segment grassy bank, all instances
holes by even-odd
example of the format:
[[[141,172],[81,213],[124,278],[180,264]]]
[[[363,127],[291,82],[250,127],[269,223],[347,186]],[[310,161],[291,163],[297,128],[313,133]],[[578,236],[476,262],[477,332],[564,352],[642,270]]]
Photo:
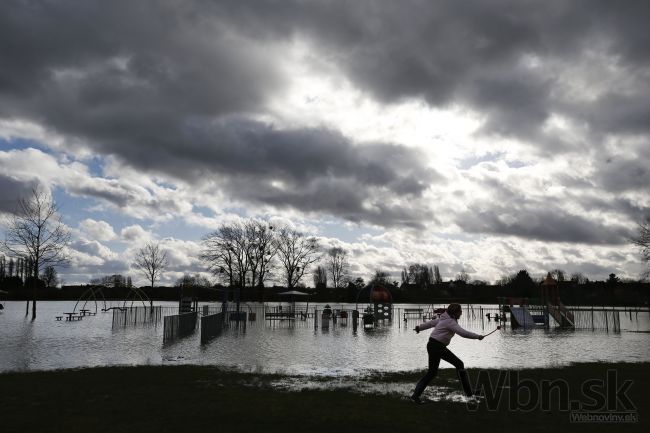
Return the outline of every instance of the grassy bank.
[[[507,400],[510,391],[506,387],[499,406],[490,409],[485,398],[476,406],[446,398],[428,404],[416,405],[405,399],[403,394],[380,393],[372,394],[355,392],[345,388],[328,389],[327,380],[318,379],[323,388],[284,392],[273,385],[283,377],[272,375],[237,373],[216,368],[193,366],[101,368],[61,371],[0,374],[0,431],[7,433],[20,432],[177,432],[206,430],[227,432],[262,431],[330,432],[335,431],[376,432],[489,431],[515,428],[519,431],[613,431],[649,431],[650,401],[647,390],[650,379],[650,363],[633,364],[581,364],[555,369],[532,369],[519,371],[519,383],[526,378],[541,386],[543,381],[562,379],[567,383],[571,398],[588,402],[580,387],[588,379],[606,380],[608,370],[616,369],[618,386],[631,379],[632,383],[626,394],[637,408],[639,422],[634,424],[570,424],[569,413],[558,409],[558,397],[553,397],[551,410],[543,410],[538,406],[529,411],[509,410]],[[398,384],[407,390],[421,373],[370,375],[354,384]],[[434,384],[456,387],[454,370],[443,370]],[[500,371],[487,370],[491,380],[496,384]],[[471,370],[473,381],[478,377],[478,370]],[[291,378],[295,383],[303,379]]]

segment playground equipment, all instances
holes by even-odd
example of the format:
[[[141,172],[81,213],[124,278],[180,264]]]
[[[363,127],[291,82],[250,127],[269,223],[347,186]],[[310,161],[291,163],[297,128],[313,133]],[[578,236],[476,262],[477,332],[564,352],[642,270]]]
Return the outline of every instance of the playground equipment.
[[[393,310],[392,305],[393,303],[392,296],[389,290],[382,286],[378,285],[373,285],[370,294],[370,298],[374,308],[374,315],[375,321],[392,320],[392,316]]]
[[[76,301],[72,312],[64,313],[67,317],[67,321],[79,320],[83,317],[88,316],[95,316],[99,311],[104,312],[113,311],[113,327],[130,325],[145,324],[154,324],[160,321],[162,314],[161,307],[154,307],[152,302],[142,289],[135,287],[124,287],[127,291],[123,300],[116,306],[107,306],[106,300],[103,290],[106,287],[99,285],[93,285],[84,291]],[[55,316],[57,320],[61,320],[62,316]],[[142,304],[140,307],[136,304]]]
[[[353,326],[356,330],[357,321],[361,315],[364,327],[375,326],[386,321],[392,321],[393,313],[393,300],[390,291],[382,285],[374,284],[370,284],[359,290],[357,296],[355,310],[352,312]],[[362,316],[359,310],[359,301],[363,294],[364,298],[367,292],[367,306],[363,309]]]
[[[562,328],[575,329],[575,319],[574,315],[561,301],[559,295],[558,284],[549,273],[540,286],[540,303],[537,305],[530,305],[527,298],[499,298],[499,310],[504,318],[506,313],[510,312],[510,319],[512,328],[516,328],[521,327],[525,329],[540,326],[550,328],[550,318],[552,318],[557,325]]]
[[[525,307],[510,307],[511,317],[511,323],[514,328],[515,325],[526,328],[531,328],[536,326],[537,324],[533,316],[530,312],[528,308],[524,306]]]
[[[80,297],[77,300],[73,309],[73,314],[75,314],[79,311],[83,311],[88,313],[85,315],[96,315],[98,308],[98,303],[99,301],[102,307],[100,311],[104,312],[109,310],[106,305],[106,301],[102,290],[104,286],[92,286],[84,291]],[[87,309],[88,303],[92,303],[94,310]],[[82,303],[81,307],[78,311],[77,308],[81,302]]]
[[[560,300],[557,282],[553,279],[549,273],[541,285],[541,297],[542,303],[546,308],[546,314],[551,315],[560,326],[564,328],[575,328],[575,319],[573,313],[568,310]]]

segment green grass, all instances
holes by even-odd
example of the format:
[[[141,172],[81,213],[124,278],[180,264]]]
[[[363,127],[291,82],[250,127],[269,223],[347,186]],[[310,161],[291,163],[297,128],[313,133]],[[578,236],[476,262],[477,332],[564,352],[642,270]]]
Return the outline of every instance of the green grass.
[[[607,364],[591,363],[552,369],[520,370],[520,377],[539,382],[543,380],[564,379],[570,385],[571,398],[581,398],[580,386],[586,379],[605,379],[607,369],[617,369],[620,384],[627,379],[634,381],[628,395],[638,410],[639,424],[569,424],[569,412],[559,411],[556,405],[549,412],[536,408],[530,412],[510,411],[503,401],[497,410],[491,411],[483,404],[471,412],[467,405],[446,400],[418,406],[398,395],[362,394],[344,390],[314,390],[295,392],[279,391],[270,386],[271,382],[282,378],[275,375],[247,374],[201,366],[145,367],[117,367],[37,372],[0,374],[0,431],[5,433],[22,432],[178,432],[206,430],[216,432],[335,432],[339,431],[374,432],[490,431],[512,429],[523,432],[544,431],[648,431],[650,363],[626,364]],[[391,374],[375,374],[360,379],[374,383],[390,382],[414,383],[422,372]],[[442,370],[435,383],[455,385],[454,370]],[[491,377],[495,379],[499,371],[489,370]],[[474,380],[479,371],[473,370],[469,372]]]

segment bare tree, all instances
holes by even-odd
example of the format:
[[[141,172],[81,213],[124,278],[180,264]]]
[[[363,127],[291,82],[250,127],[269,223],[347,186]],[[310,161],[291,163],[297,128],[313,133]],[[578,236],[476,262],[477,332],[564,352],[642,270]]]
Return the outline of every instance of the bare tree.
[[[414,284],[418,287],[422,289],[426,289],[432,284],[433,274],[433,270],[425,264],[420,264],[416,263],[409,266],[408,269],[408,279],[410,283]]]
[[[210,281],[205,277],[199,274],[193,275],[188,274],[184,274],[183,276],[176,281],[176,286],[183,288],[191,288],[196,287],[205,288],[209,288],[211,285]]]
[[[250,281],[252,286],[262,287],[265,281],[268,277],[272,268],[273,259],[276,253],[276,244],[274,241],[274,236],[273,227],[263,221],[253,220],[249,220],[244,227],[244,231],[246,239],[245,252],[246,250],[246,257],[251,276]]]
[[[456,282],[465,283],[469,282],[470,278],[468,273],[463,269],[461,269],[461,271],[457,274],[456,278]]]
[[[375,275],[374,276],[370,282],[370,284],[377,285],[382,285],[386,286],[391,284],[390,281],[391,275],[387,272],[380,269],[379,269],[375,271]]]
[[[43,279],[42,277],[44,283],[47,288],[51,288],[55,287],[58,283],[58,275],[56,269],[52,266],[47,266],[44,271],[43,275]]]
[[[407,268],[406,267],[402,269],[401,274],[401,280],[403,285],[407,285],[411,284],[411,281],[409,272]]]
[[[237,286],[241,287],[245,284],[245,280],[249,267],[246,236],[244,228],[240,224],[234,223],[222,225],[215,231],[205,236],[202,241],[203,247],[200,257],[206,264],[209,271],[218,277],[227,281],[231,287]]]
[[[152,289],[156,281],[160,279],[164,270],[168,266],[167,253],[161,250],[160,245],[149,242],[136,253],[134,266],[151,284]]]
[[[327,253],[327,271],[331,277],[333,286],[335,289],[339,289],[345,285],[349,269],[349,263],[347,258],[348,254],[347,251],[339,247],[331,247]]]
[[[584,274],[580,273],[581,272],[576,272],[571,275],[570,280],[574,283],[579,285],[587,283],[589,281]]]
[[[66,265],[69,261],[67,246],[70,241],[70,232],[60,219],[57,208],[52,198],[42,190],[38,188],[33,188],[29,197],[20,200],[17,211],[7,221],[7,228],[5,238],[1,246],[4,251],[13,256],[26,257],[31,264],[30,271],[33,278],[32,319],[36,319],[36,282],[39,278],[40,271],[47,266],[59,266]]]
[[[112,274],[114,275],[103,276],[103,277],[91,279],[90,282],[92,285],[96,285],[105,287],[109,288],[124,287],[133,287],[128,285],[126,278],[120,274]]]
[[[7,273],[9,277],[11,277],[15,276],[14,273],[15,267],[15,263],[13,258],[11,258],[7,266]]]
[[[284,275],[289,289],[295,287],[311,265],[319,259],[318,255],[319,245],[316,237],[307,237],[303,234],[297,231],[286,228],[281,228],[278,232],[275,242],[278,258],[282,265],[284,271]]]
[[[561,269],[555,269],[549,272],[549,274],[558,282],[564,282],[566,279],[566,273]]]
[[[433,273],[434,283],[436,284],[440,284],[443,282],[438,265],[434,265],[433,269]]]
[[[325,267],[321,266],[317,266],[317,267],[313,274],[313,279],[315,288],[326,287],[327,285],[327,271]]]
[[[639,224],[638,233],[637,237],[631,239],[632,243],[640,247],[643,260],[650,263],[650,217],[648,217],[645,222]],[[648,269],[643,276],[644,278],[650,276],[650,269]]]

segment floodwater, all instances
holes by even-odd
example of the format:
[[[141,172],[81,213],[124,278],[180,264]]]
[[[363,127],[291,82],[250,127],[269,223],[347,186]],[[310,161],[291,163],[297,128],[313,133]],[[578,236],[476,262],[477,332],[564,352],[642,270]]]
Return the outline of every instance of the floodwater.
[[[228,367],[243,371],[296,375],[349,376],[373,372],[401,372],[425,369],[427,362],[426,346],[429,332],[416,333],[411,329],[420,321],[415,318],[405,322],[400,319],[366,331],[361,325],[355,332],[351,321],[347,324],[340,320],[324,330],[321,320],[270,321],[257,314],[257,321],[235,324],[225,327],[219,336],[202,345],[200,341],[200,327],[190,336],[163,345],[163,323],[112,328],[112,312],[101,313],[74,322],[56,321],[54,317],[73,310],[75,301],[39,301],[37,320],[25,316],[25,302],[4,301],[5,310],[0,311],[0,372],[41,370],[116,365],[161,365],[194,364]],[[620,331],[597,329],[567,331],[556,329],[512,330],[509,325],[480,341],[454,337],[449,347],[469,367],[513,369],[518,368],[559,366],[577,362],[637,362],[650,361],[650,312],[620,312]],[[482,335],[496,328],[496,324],[478,313],[480,307],[474,306],[474,315],[466,308],[460,325]],[[178,304],[155,302],[170,311]],[[351,308],[355,305],[333,304],[334,308]],[[496,306],[483,306],[483,314],[489,307],[496,311]],[[411,308],[415,306],[396,305],[395,308]],[[440,368],[451,367],[443,361]],[[322,311],[323,303],[316,306]]]

